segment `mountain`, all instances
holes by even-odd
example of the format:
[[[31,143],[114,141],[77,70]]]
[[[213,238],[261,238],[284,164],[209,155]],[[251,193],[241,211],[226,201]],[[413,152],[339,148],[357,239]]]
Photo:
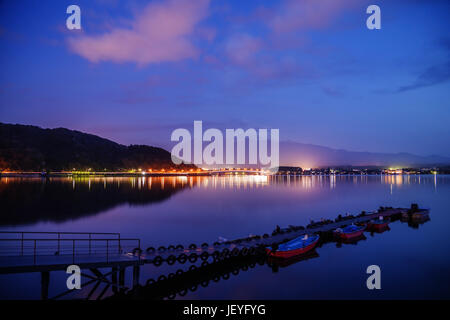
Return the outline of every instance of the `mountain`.
[[[100,172],[104,169],[118,171],[142,168],[148,169],[175,168],[181,169],[196,168],[192,165],[185,165],[177,166],[172,163],[170,153],[165,149],[143,145],[134,145],[126,146],[97,136],[63,128],[51,129],[43,129],[36,126],[0,123],[0,169],[32,171],[48,170],[52,171],[67,170],[85,170],[89,168]],[[439,156],[420,156],[407,153],[390,154],[386,153],[355,152],[302,143],[281,141],[280,146],[280,165],[285,166],[316,167],[349,166],[414,167],[425,166],[446,165],[450,164],[450,158]]]
[[[29,171],[52,170],[85,170],[89,168],[93,170],[123,170],[143,168],[147,169],[174,168],[193,168],[193,165],[185,165],[175,166],[171,159],[171,154],[164,149],[142,145],[135,145],[125,146],[97,136],[63,128],[51,129],[43,129],[36,126],[0,123],[0,169]]]
[[[420,156],[407,153],[395,153],[397,154],[385,153],[357,152],[334,149],[326,147],[288,141],[290,142],[280,142],[280,164],[285,165],[305,167],[319,167],[342,166],[361,166],[402,167],[415,167],[422,166],[445,165],[450,164],[450,158],[439,156]]]

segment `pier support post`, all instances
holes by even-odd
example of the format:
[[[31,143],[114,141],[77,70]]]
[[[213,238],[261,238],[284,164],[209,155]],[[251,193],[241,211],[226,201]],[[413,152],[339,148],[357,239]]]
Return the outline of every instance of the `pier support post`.
[[[41,272],[41,299],[43,300],[47,300],[48,298],[49,283],[50,277],[50,273],[47,271],[43,272]]]
[[[120,290],[122,291],[124,286],[125,280],[125,267],[121,266],[119,268],[119,287],[120,285],[122,289]]]
[[[133,265],[133,289],[137,287],[139,283],[140,270],[140,266],[139,265],[135,265],[134,267]]]
[[[112,275],[111,273],[112,285],[113,283],[112,289],[113,293],[117,293],[118,292],[117,283],[117,267],[112,267]]]

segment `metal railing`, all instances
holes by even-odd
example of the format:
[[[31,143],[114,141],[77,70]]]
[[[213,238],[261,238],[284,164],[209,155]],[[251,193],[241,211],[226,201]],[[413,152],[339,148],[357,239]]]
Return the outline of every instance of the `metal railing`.
[[[76,255],[87,255],[98,254],[105,255],[107,260],[111,254],[119,254],[124,253],[125,249],[131,251],[135,248],[140,248],[140,239],[134,238],[121,238],[120,233],[75,232],[32,232],[0,231],[0,256],[18,256],[33,255],[35,260],[37,255],[67,255],[71,254],[74,259]]]

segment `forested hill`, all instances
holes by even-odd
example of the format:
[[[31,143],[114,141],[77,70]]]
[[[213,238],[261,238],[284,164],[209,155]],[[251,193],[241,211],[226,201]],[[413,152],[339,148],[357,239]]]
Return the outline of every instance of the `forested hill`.
[[[194,166],[188,165],[177,166],[172,163],[170,153],[164,149],[143,145],[135,145],[125,146],[97,136],[63,128],[51,129],[44,129],[36,126],[0,123],[0,170],[38,171],[45,170],[53,171],[68,170],[85,170],[89,168],[96,171],[111,170],[118,171],[141,168],[145,169],[194,168]]]

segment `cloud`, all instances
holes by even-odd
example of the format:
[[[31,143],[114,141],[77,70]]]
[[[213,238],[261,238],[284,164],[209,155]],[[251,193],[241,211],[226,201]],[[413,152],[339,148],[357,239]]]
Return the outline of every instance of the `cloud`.
[[[272,17],[268,19],[268,24],[274,33],[282,33],[296,31],[303,29],[320,29],[327,26],[340,14],[344,11],[356,5],[361,4],[361,0],[287,0],[273,13]]]
[[[263,46],[263,42],[259,39],[250,35],[246,34],[236,34],[231,37],[226,44],[225,50],[227,55],[233,63],[239,65],[248,64],[253,58],[255,54],[261,50]]]
[[[447,58],[445,62],[433,65],[429,67],[419,74],[416,80],[411,84],[399,87],[395,92],[399,93],[416,89],[420,88],[427,87],[439,84],[446,82],[450,80],[450,39],[446,38],[440,40],[438,44],[440,48],[444,50],[446,54]]]
[[[163,2],[153,2],[145,7],[130,23],[130,28],[116,27],[101,35],[83,35],[68,39],[68,45],[71,51],[93,62],[107,61],[118,62],[134,62],[140,65],[170,61],[176,61],[198,57],[199,49],[193,44],[192,37],[198,24],[208,15],[209,7],[209,0],[168,0]]]
[[[398,93],[412,90],[424,87],[432,86],[438,84],[446,82],[450,80],[450,61],[446,62],[447,63],[432,66],[428,68],[418,76],[418,78],[412,84],[400,87],[396,92]]]

